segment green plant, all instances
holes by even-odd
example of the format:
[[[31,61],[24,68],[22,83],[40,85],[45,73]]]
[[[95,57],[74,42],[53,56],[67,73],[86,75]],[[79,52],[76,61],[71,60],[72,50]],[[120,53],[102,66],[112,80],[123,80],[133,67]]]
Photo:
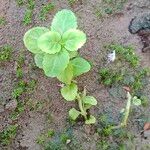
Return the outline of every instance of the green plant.
[[[18,5],[19,6],[23,5],[24,4],[24,0],[16,0],[16,2]]]
[[[133,67],[137,67],[139,64],[139,58],[136,54],[135,56],[134,49],[134,48],[130,46],[123,46],[119,44],[113,44],[107,47],[110,49],[115,50],[118,55],[123,58],[127,61],[128,61],[131,66]]]
[[[0,26],[4,26],[6,23],[6,19],[4,17],[0,17]]]
[[[72,5],[79,0],[68,0],[68,2],[71,6]]]
[[[8,45],[4,45],[3,47],[0,47],[0,63],[2,61],[6,61],[10,60],[12,53],[12,47]]]
[[[9,125],[3,132],[0,132],[0,141],[2,144],[3,145],[9,145],[11,142],[13,138],[15,138],[18,126],[17,124],[13,125]]]
[[[35,0],[27,0],[27,7],[29,10],[33,10],[35,6]]]
[[[109,86],[113,84],[123,80],[123,75],[121,71],[115,71],[111,69],[107,68],[102,68],[99,73],[100,73],[100,79],[101,81],[104,85]]]
[[[63,82],[65,85],[61,89],[61,93],[64,99],[68,101],[73,101],[77,100],[79,106],[80,112],[73,107],[69,112],[70,117],[75,121],[80,115],[84,116],[85,122],[86,124],[90,124],[95,123],[96,120],[94,116],[88,115],[87,110],[92,106],[98,104],[95,98],[91,96],[86,96],[86,89],[82,92],[78,92],[78,87],[74,78],[80,75],[89,71],[91,67],[88,61],[78,56],[77,50],[83,46],[86,41],[86,34],[81,31],[77,29],[77,21],[76,17],[72,11],[63,9],[63,10],[58,12],[52,21],[51,30],[47,28],[43,27],[35,27],[26,32],[24,36],[24,43],[28,50],[34,54],[34,59],[36,64],[39,68],[43,69],[46,76],[51,77],[57,77],[59,81]]]
[[[32,17],[33,11],[31,10],[26,10],[23,20],[23,24],[25,25],[29,25],[32,21]]]
[[[139,106],[142,104],[141,99],[140,99],[136,96],[132,97],[130,93],[128,91],[127,94],[127,102],[125,110],[124,108],[123,111],[124,116],[122,121],[120,125],[113,127],[111,128],[114,129],[122,127],[126,127],[127,125],[130,112],[131,108],[132,105]]]
[[[40,12],[40,19],[42,20],[46,20],[47,15],[50,11],[54,10],[54,6],[55,8],[54,4],[50,3],[48,3],[48,4],[43,6]]]

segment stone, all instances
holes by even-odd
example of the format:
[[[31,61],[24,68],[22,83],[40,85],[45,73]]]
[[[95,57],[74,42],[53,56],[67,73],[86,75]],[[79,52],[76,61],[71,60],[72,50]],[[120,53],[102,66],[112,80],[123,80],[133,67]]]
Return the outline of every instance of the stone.
[[[4,106],[2,105],[0,105],[0,113],[4,112]]]
[[[135,34],[142,30],[149,29],[150,29],[150,13],[144,13],[144,14],[137,16],[131,20],[129,27],[129,31],[133,34]]]
[[[12,111],[16,109],[17,105],[17,101],[16,100],[12,100],[10,101],[6,104],[5,109],[8,110]]]

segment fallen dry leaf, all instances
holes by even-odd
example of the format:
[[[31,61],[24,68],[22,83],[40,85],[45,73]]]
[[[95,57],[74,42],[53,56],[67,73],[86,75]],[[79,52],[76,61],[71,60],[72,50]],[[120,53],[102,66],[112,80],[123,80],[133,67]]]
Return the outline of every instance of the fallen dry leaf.
[[[150,130],[150,122],[148,122],[144,124],[144,131],[149,130]]]

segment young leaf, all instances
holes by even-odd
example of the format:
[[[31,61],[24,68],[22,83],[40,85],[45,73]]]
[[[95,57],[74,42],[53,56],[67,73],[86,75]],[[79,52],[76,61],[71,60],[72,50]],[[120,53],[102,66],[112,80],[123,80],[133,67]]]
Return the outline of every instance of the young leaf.
[[[54,54],[60,51],[61,49],[61,45],[59,43],[61,39],[61,35],[59,33],[55,32],[48,32],[44,34],[38,39],[38,46],[42,51],[47,53],[50,54]]]
[[[44,58],[43,59],[43,69],[45,73],[48,77],[55,77],[59,75],[62,71],[64,71],[67,66],[69,62],[69,55],[67,51],[65,50],[60,51],[59,53],[51,55],[49,54],[45,54]]]
[[[87,96],[82,99],[83,103],[93,105],[97,105],[97,100],[92,96]]]
[[[61,93],[65,100],[66,99],[67,101],[71,101],[75,100],[75,99],[77,95],[78,88],[76,84],[72,83],[69,85],[64,86],[61,90]]]
[[[137,105],[135,106],[140,106],[142,103],[140,99],[138,99],[135,95],[132,100],[132,104]]]
[[[80,75],[89,71],[91,67],[91,66],[88,61],[87,61],[84,59],[80,57],[76,58],[71,61],[71,63],[73,66],[73,71],[74,77],[76,77]]]
[[[89,120],[88,118],[85,122],[85,124],[94,124],[96,122],[96,118],[94,116],[90,115]]]
[[[69,63],[67,67],[68,68],[64,68],[66,69],[59,75],[57,77],[60,81],[66,84],[70,84],[73,77],[73,68],[71,64]]]
[[[27,49],[31,52],[35,54],[40,53],[42,53],[41,49],[38,47],[37,41],[41,35],[42,35],[47,32],[49,32],[49,29],[48,29],[44,27],[35,27],[31,29],[26,32],[23,39],[25,45]]]
[[[43,60],[44,54],[40,53],[42,54],[36,54],[34,57],[35,62],[37,67],[42,68],[43,68]]]
[[[74,29],[71,29],[69,30],[63,34],[62,39],[65,44],[65,48],[70,51],[76,51],[84,45],[86,41],[86,37],[85,33],[82,32],[82,31]]]
[[[74,108],[71,108],[69,111],[69,115],[72,120],[76,120],[81,113]]]
[[[59,32],[61,35],[65,32],[70,29],[76,29],[77,27],[77,21],[76,17],[72,11],[64,9],[64,10],[58,12],[55,16],[52,22],[51,29],[51,31]]]

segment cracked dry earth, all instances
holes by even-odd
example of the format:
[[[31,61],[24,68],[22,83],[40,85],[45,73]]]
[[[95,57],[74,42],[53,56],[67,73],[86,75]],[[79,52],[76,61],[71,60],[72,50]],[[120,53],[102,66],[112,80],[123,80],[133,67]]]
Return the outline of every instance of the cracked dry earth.
[[[28,26],[23,26],[22,24],[23,16],[25,12],[25,6],[18,7],[15,0],[1,0],[0,9],[0,16],[6,17],[7,23],[4,27],[0,27],[0,45],[9,44],[14,48],[13,57],[15,58],[21,49],[25,49],[22,39],[25,32],[30,28],[34,26],[45,26],[49,27],[54,14],[59,10],[65,8],[70,9],[75,12],[78,18],[79,26],[87,35],[87,43],[80,51],[81,55],[93,64],[93,69],[88,73],[80,77],[78,81],[80,88],[86,85],[87,90],[89,94],[95,96],[98,101],[98,106],[90,111],[95,115],[95,116],[111,107],[113,118],[117,120],[118,113],[118,109],[122,108],[125,104],[124,100],[114,100],[109,94],[108,90],[101,85],[98,80],[99,78],[98,72],[101,66],[105,52],[104,46],[110,43],[119,43],[125,45],[134,45],[136,52],[139,56],[143,67],[150,67],[150,51],[142,53],[143,44],[139,36],[135,34],[131,34],[128,30],[129,23],[134,17],[150,11],[150,0],[130,0],[126,2],[122,10],[112,15],[106,15],[103,19],[98,19],[95,14],[95,8],[101,7],[101,0],[83,0],[82,3],[77,3],[72,9],[66,0],[52,0],[56,6],[55,11],[49,14],[48,18],[45,22],[39,21],[38,15],[43,2],[48,2],[45,0],[36,0],[36,5],[34,11],[32,24]],[[62,98],[59,92],[59,87],[56,86],[59,82],[55,79],[45,77],[42,71],[38,69],[32,70],[29,64],[34,62],[29,52],[25,51],[25,62],[23,67],[26,80],[27,79],[32,78],[37,80],[37,84],[33,93],[28,96],[29,99],[36,102],[41,100],[42,108],[37,111],[32,111],[27,108],[23,115],[19,118],[18,123],[20,126],[15,139],[8,149],[13,150],[42,150],[41,146],[36,143],[37,136],[48,129],[53,129],[57,131],[62,131],[66,126],[66,119],[68,116],[68,111],[74,104],[65,102]],[[16,59],[4,64],[0,69],[0,98],[5,105],[11,97],[11,93],[16,82],[15,73],[15,65]],[[89,136],[85,126],[80,126],[74,129],[74,132],[81,141],[85,150],[96,150],[96,144],[95,135],[93,134]],[[6,116],[8,112],[4,110],[0,115],[0,122],[3,128],[10,123]],[[145,141],[137,136],[136,150],[140,150],[140,146],[146,142],[150,144],[149,140]],[[145,91],[150,101],[150,83],[145,90]],[[50,124],[47,120],[47,114],[50,113],[52,117]],[[150,112],[150,109],[145,111]],[[136,128],[137,135],[139,134]],[[0,149],[4,149],[2,146]]]

